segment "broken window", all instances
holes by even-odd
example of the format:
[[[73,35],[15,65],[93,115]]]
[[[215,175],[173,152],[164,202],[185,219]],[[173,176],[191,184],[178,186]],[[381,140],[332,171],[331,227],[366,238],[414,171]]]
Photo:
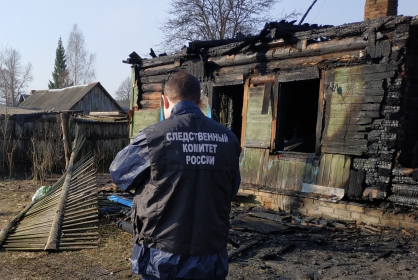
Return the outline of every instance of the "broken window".
[[[314,153],[316,146],[316,131],[318,108],[318,99],[319,95],[320,79],[313,79],[309,80],[283,82],[279,83],[279,99],[277,111],[277,130],[276,151],[289,151],[309,153]]]

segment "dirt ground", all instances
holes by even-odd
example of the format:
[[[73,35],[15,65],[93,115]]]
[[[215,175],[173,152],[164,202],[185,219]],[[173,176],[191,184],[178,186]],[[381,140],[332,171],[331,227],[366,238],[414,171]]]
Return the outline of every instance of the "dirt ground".
[[[231,228],[228,249],[231,256],[229,279],[383,279],[418,279],[418,233],[411,230],[376,228],[360,225],[291,216],[285,213],[272,213],[259,208],[235,206],[231,215]],[[0,250],[0,279],[140,279],[140,276],[131,275],[129,259],[132,245],[131,236],[116,227],[113,218],[104,217],[100,218],[100,241],[97,249],[53,253],[41,252],[17,252]],[[0,230],[30,202],[32,196],[40,184],[29,180],[14,180],[10,181],[0,181]],[[102,181],[106,181],[109,175],[101,174]],[[53,178],[48,184],[53,184],[57,178]]]

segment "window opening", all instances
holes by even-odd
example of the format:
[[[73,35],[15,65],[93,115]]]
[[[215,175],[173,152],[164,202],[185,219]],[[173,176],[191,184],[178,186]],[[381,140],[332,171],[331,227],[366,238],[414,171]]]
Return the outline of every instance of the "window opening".
[[[314,153],[316,145],[316,130],[320,81],[318,78],[311,80],[306,80],[280,83],[280,93],[278,111],[278,145],[276,146],[279,150],[309,153]]]

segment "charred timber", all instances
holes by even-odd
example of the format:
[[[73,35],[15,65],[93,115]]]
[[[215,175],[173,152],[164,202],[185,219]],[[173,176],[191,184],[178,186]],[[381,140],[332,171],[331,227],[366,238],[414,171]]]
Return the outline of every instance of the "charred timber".
[[[414,197],[409,197],[393,195],[389,197],[389,200],[397,204],[408,206],[411,206],[418,207],[418,198]]]
[[[158,91],[159,92],[146,92],[142,94],[142,100],[160,100],[162,95],[162,92]]]
[[[300,40],[304,39],[308,39],[327,38],[339,38],[358,35],[370,30],[373,27],[377,29],[393,29],[398,25],[404,23],[411,22],[413,18],[409,17],[394,17],[392,16],[357,23],[345,24],[340,26],[321,29],[316,29],[303,32],[299,32],[295,33],[295,37]]]
[[[161,83],[157,83],[159,84],[142,84],[142,91],[145,92],[162,92],[163,90],[163,84]]]
[[[397,184],[393,184],[392,190],[396,195],[403,196],[414,197],[418,197],[418,185],[407,185]]]
[[[184,58],[186,60],[187,58],[182,54],[176,54],[178,55],[164,56],[160,57],[151,59],[146,59],[142,60],[142,69],[150,68],[153,67],[166,65],[170,64],[174,64],[176,60],[177,61]]]
[[[159,99],[157,100],[141,100],[140,103],[142,109],[156,109],[161,107],[161,100]]]
[[[297,48],[291,47],[280,48],[263,52],[262,51],[254,53],[248,54],[241,53],[229,56],[215,57],[209,58],[207,62],[220,66],[242,65],[243,64],[268,61],[272,59],[282,60],[290,58],[303,57],[327,54],[331,53],[365,49],[367,46],[367,41],[364,41],[362,38],[357,37],[339,40],[336,40],[308,45],[305,50],[298,50]]]
[[[143,69],[139,72],[141,78],[152,76],[166,75],[168,74],[175,73],[179,71],[186,71],[187,69],[187,67],[179,66],[177,66],[173,64],[168,64],[170,65],[158,66],[153,68]]]

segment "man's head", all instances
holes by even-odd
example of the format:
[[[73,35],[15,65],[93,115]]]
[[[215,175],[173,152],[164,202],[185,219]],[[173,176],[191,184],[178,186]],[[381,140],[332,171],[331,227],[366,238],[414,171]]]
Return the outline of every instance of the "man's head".
[[[200,83],[197,78],[192,75],[185,72],[178,72],[170,77],[170,78],[165,85],[163,98],[164,104],[164,116],[167,118],[171,115],[171,110],[174,106],[177,103],[184,100],[188,100],[194,102],[198,107],[200,104]]]

